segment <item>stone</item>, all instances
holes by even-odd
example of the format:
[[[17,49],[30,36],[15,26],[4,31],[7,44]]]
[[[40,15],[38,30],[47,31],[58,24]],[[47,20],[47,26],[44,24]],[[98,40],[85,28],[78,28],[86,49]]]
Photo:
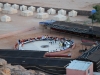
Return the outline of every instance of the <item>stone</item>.
[[[2,71],[7,75],[11,75],[10,69],[8,68],[4,68]]]
[[[11,69],[9,70],[18,70],[25,71],[27,70],[23,67],[19,65],[11,66],[13,65],[7,65],[5,66]]]
[[[23,67],[20,65],[16,65],[12,66],[11,64],[7,64],[7,61],[3,59],[0,58],[0,75],[47,75],[45,73],[38,71],[31,70],[27,70]]]
[[[1,65],[6,65],[7,63],[7,61],[3,59],[0,58],[0,65],[3,66]]]
[[[47,75],[45,73],[39,72],[39,75]]]
[[[6,75],[4,72],[0,71],[0,75]]]

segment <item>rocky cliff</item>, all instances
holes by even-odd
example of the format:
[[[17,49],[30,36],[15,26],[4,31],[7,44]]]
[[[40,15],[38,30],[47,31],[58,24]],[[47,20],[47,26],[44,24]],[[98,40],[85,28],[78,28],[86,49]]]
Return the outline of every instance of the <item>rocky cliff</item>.
[[[12,66],[11,64],[7,64],[7,61],[3,59],[0,58],[0,75],[48,75],[44,73],[43,72],[31,70],[27,70],[23,67],[19,65],[16,65]]]

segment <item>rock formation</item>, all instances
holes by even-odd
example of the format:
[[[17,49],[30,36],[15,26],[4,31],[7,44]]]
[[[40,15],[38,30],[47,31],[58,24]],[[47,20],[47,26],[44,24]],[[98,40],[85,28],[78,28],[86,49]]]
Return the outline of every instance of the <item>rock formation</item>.
[[[3,59],[0,58],[0,75],[48,75],[44,73],[43,72],[31,70],[27,70],[23,67],[19,65],[16,65],[12,66],[11,64],[7,64],[7,61]]]

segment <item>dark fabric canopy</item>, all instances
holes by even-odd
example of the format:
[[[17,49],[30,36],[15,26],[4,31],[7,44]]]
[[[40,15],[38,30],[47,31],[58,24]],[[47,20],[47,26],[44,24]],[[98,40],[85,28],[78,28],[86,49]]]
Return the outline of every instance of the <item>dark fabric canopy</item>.
[[[48,23],[50,24],[45,24],[46,26],[57,29],[62,30],[75,32],[80,33],[89,34],[93,35],[100,36],[100,27],[93,26],[89,26],[80,24],[67,22],[61,21],[57,21],[55,22],[51,23],[53,24]]]
[[[98,52],[100,55],[100,44],[96,45],[98,46],[93,47],[89,50],[84,53],[80,56],[79,55],[78,59],[88,59],[92,61],[92,59],[87,58],[92,55],[94,55],[95,58],[96,56],[95,52]],[[99,56],[99,58],[100,58],[100,57]]]
[[[45,66],[54,66],[63,67],[69,63],[71,63],[69,62],[73,59],[68,59],[64,58],[66,59],[62,58],[64,59],[60,58],[45,58],[43,57],[46,52],[47,51],[38,51],[24,50],[0,50],[0,58],[2,58],[6,60],[7,60],[8,63],[14,64],[18,64],[27,65],[34,66],[38,65]]]

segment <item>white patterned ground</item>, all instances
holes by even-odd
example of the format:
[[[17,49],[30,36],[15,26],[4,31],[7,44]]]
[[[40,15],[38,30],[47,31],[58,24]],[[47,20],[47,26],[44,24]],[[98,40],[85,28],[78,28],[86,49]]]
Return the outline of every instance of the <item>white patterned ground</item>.
[[[35,50],[42,51],[49,51],[49,52],[62,50],[67,49],[69,47],[68,43],[69,43],[68,41],[66,47],[62,48],[64,47],[61,47],[59,43],[61,42],[57,41],[55,44],[55,41],[40,41],[36,41],[34,42],[29,43],[22,45],[24,46],[19,48],[22,50],[33,50],[37,51]],[[44,46],[42,45],[48,45],[50,47],[43,48],[40,46]],[[51,42],[53,43],[51,44],[50,42]]]

